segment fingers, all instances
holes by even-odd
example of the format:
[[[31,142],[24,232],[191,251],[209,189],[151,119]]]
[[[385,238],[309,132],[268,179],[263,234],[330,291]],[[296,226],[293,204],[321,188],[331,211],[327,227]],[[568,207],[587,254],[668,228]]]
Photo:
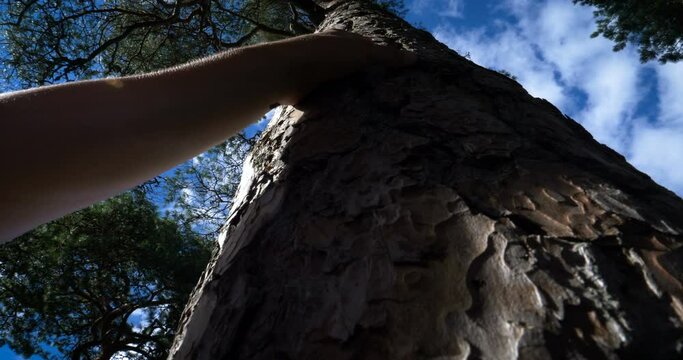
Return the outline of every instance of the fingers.
[[[399,67],[408,66],[414,64],[418,58],[415,53],[394,47],[383,45],[379,45],[367,38],[357,34],[336,29],[330,29],[315,35],[334,37],[341,39],[347,40],[354,43],[353,46],[345,46],[350,50],[355,47],[357,51],[365,56],[368,64],[375,65],[384,65],[392,67]]]
[[[293,104],[321,83],[346,76],[370,66],[401,67],[413,64],[418,60],[416,54],[393,46],[378,45],[371,40],[357,34],[338,30],[331,30],[314,34],[306,35],[267,45],[274,53],[271,58],[288,59],[277,63],[284,64],[283,71],[278,72],[279,79],[276,87],[283,87],[282,95],[279,100],[281,104]]]

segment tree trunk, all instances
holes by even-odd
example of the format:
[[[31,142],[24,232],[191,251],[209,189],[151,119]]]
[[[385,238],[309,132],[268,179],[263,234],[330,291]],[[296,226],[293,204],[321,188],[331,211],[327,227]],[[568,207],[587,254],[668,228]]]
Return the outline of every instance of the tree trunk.
[[[683,248],[683,201],[637,170],[545,100],[532,97],[515,81],[467,61],[419,30],[389,14],[358,1],[338,1],[330,7],[320,29],[341,27],[385,43],[398,44],[417,52],[422,59],[412,69],[376,70],[323,87],[295,108],[287,107],[274,119],[251,154],[219,254],[214,257],[186,309],[171,355],[174,359],[545,359],[680,358],[683,347]]]

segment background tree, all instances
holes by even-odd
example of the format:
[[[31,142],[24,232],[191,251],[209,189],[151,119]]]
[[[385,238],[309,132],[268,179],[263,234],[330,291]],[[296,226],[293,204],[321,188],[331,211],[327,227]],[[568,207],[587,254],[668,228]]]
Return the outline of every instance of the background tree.
[[[623,50],[628,42],[638,46],[642,63],[656,59],[663,63],[680,61],[683,57],[683,2],[676,0],[654,0],[650,1],[630,0],[572,0],[576,3],[595,7],[594,15],[597,23],[597,29],[592,36],[596,37],[601,35],[615,42],[614,51]]]
[[[14,89],[88,78],[137,74],[168,67],[242,45],[280,39],[314,31],[314,20],[319,21],[320,13],[306,1],[257,0],[239,1],[224,0],[180,1],[136,1],[116,0],[108,2],[60,0],[0,0],[0,27],[5,31],[2,43],[5,51],[0,51],[0,67],[9,89]],[[155,201],[165,203],[164,208],[178,221],[184,223],[207,237],[215,236],[226,218],[239,180],[241,163],[255,140],[242,136],[236,136],[217,146],[202,156],[177,168],[173,175],[156,178],[144,187]],[[379,0],[380,6],[395,12],[403,12],[405,8],[401,0]]]
[[[6,344],[24,356],[36,354],[46,358],[62,358],[46,350],[43,345],[52,347],[71,359],[108,359],[118,353],[130,359],[158,359],[166,357],[181,310],[209,257],[210,244],[170,220],[158,217],[155,207],[140,193],[126,193],[37,228],[0,248],[0,344]]]
[[[321,13],[307,1],[256,0],[140,1],[114,0],[105,2],[62,0],[1,0],[0,5],[0,24],[5,30],[4,40],[7,53],[1,60],[6,78],[18,82],[23,87],[94,77],[135,74],[168,67],[234,47],[312,32],[316,21],[320,21]],[[402,0],[379,0],[383,7],[399,12],[404,10]]]
[[[179,1],[175,2],[155,1],[111,1],[104,3],[92,1],[54,1],[40,0],[18,1],[6,0],[2,6],[2,21],[7,30],[5,38],[9,55],[3,60],[7,70],[6,75],[19,80],[23,87],[98,76],[125,75],[150,71],[188,61],[196,58],[272,36],[279,37],[293,35],[291,31],[262,24],[259,20],[265,16],[274,16],[281,13],[264,11],[260,1],[250,1],[238,2],[243,6],[239,8],[230,7],[231,1]]]
[[[244,160],[258,138],[258,133],[248,138],[243,133],[231,138],[189,161],[177,167],[171,176],[157,178],[162,187],[151,190],[165,197],[161,201],[167,205],[167,214],[179,223],[191,229],[196,233],[210,240],[215,240],[228,217],[233,198],[238,186]]]

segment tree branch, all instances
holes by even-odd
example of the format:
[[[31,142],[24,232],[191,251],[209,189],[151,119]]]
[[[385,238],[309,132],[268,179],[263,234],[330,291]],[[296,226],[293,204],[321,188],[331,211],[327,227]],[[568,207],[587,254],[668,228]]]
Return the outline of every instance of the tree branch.
[[[118,13],[138,16],[143,17],[152,17],[158,19],[163,19],[155,14],[143,12],[137,12],[125,9],[119,8],[107,8],[105,9],[92,9],[66,16],[58,19],[57,22],[61,22],[74,19],[88,15],[92,14],[101,13]]]
[[[79,345],[74,348],[71,352],[70,358],[73,360],[80,360],[82,359],[81,354],[83,351],[90,347],[96,346],[102,343],[101,342],[100,340],[92,340],[87,342],[86,342]]]
[[[216,5],[219,9],[229,14],[245,21],[254,26],[258,29],[272,34],[285,36],[289,37],[297,34],[291,33],[293,32],[278,29],[268,26],[234,11],[224,7],[220,2],[219,0],[212,0]]]
[[[309,19],[317,26],[323,21],[325,17],[325,13],[323,9],[314,2],[310,0],[288,0],[293,4],[301,9],[308,14]]]
[[[26,4],[25,3],[24,7],[19,14],[15,25],[17,26],[21,25],[21,21],[22,22],[25,15],[29,8],[37,2],[39,0],[33,0]]]
[[[144,356],[148,359],[154,359],[155,357],[151,354],[144,350],[139,348],[133,347],[127,344],[120,346],[116,348],[121,349],[116,352],[121,351],[130,351],[138,353]]]

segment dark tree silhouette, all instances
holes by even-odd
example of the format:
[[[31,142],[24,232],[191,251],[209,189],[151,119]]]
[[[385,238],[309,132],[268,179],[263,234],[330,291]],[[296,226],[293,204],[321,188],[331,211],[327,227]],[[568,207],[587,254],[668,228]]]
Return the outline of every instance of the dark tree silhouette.
[[[0,247],[0,344],[7,344],[16,351],[26,356],[37,354],[45,358],[63,358],[43,349],[44,345],[52,346],[71,359],[108,359],[118,353],[133,359],[158,359],[166,356],[182,309],[194,284],[208,261],[211,244],[191,233],[178,227],[174,221],[159,218],[154,207],[142,194],[126,193],[42,226]]]
[[[645,62],[656,59],[663,63],[680,61],[683,57],[683,2],[676,0],[655,0],[651,1],[631,0],[572,0],[577,4],[595,6],[594,14],[598,29],[593,33],[594,38],[601,35],[615,42],[614,51],[622,50],[630,42],[639,48],[641,62]]]

